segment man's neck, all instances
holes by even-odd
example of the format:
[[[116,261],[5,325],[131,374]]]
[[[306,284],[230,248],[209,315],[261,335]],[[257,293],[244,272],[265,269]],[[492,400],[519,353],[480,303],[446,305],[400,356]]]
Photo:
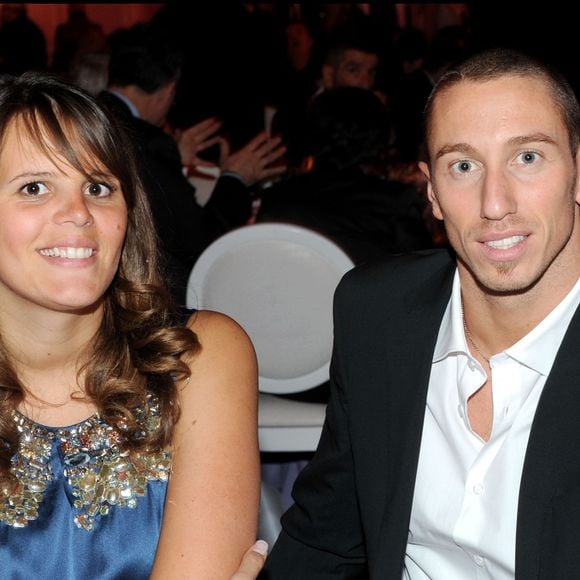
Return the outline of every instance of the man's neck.
[[[459,270],[460,276],[464,318],[471,334],[479,347],[485,353],[496,353],[507,349],[526,335],[551,313],[571,290],[578,280],[580,273],[571,276],[559,286],[551,286],[537,290],[537,286],[518,293],[505,294],[493,293],[481,288],[473,279],[469,273],[463,272],[460,265]]]
[[[124,103],[130,111],[133,117],[141,118],[141,114],[138,108],[132,100],[125,93],[122,88],[116,88],[110,87],[106,89],[110,93],[114,95]]]
[[[133,116],[140,118],[154,125],[159,124],[156,122],[158,116],[156,108],[156,101],[155,94],[148,94],[137,87],[133,85],[124,86],[114,85],[109,85],[108,90],[121,98],[125,102],[132,112]]]

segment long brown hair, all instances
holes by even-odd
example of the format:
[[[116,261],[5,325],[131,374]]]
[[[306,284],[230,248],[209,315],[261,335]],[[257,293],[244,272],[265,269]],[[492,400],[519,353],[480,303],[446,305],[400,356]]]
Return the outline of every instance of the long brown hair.
[[[0,154],[6,131],[11,123],[18,121],[19,129],[27,131],[52,160],[55,155],[62,156],[74,167],[88,176],[97,160],[119,179],[128,210],[128,225],[118,271],[103,299],[103,319],[90,351],[84,355],[79,375],[83,375],[84,395],[95,403],[102,418],[122,434],[125,448],[134,451],[145,449],[158,450],[170,444],[174,426],[180,414],[175,380],[189,376],[189,367],[178,358],[184,351],[195,351],[199,346],[195,335],[180,323],[159,268],[158,243],[146,194],[139,178],[132,145],[126,132],[102,110],[94,99],[82,90],[52,76],[40,73],[26,73],[19,77],[0,78]],[[24,397],[25,389],[12,365],[10,353],[3,341],[0,326],[0,484],[11,484],[10,461],[19,439],[11,416]],[[161,419],[159,428],[152,431],[143,428],[143,409],[152,394],[158,401]]]

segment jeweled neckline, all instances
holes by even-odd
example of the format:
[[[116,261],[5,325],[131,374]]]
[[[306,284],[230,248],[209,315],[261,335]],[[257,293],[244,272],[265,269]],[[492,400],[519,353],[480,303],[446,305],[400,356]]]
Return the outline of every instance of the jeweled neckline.
[[[22,420],[30,426],[43,429],[50,431],[69,431],[87,425],[95,423],[96,421],[100,421],[100,415],[98,411],[95,412],[86,418],[76,423],[62,426],[52,426],[37,422],[18,410],[16,408],[13,412],[13,416]]]
[[[46,426],[32,420],[18,410],[13,410],[12,417],[20,434],[18,448],[11,461],[11,471],[20,484],[11,495],[0,499],[0,521],[17,528],[24,527],[38,518],[46,490],[60,471],[53,469],[53,453],[56,445],[65,485],[71,489],[73,522],[80,528],[91,531],[101,517],[107,515],[111,509],[123,507],[136,508],[139,497],[146,495],[148,482],[154,480],[167,481],[171,470],[171,452],[164,450],[151,452],[146,449],[132,453],[123,447],[123,437],[116,428],[109,425],[96,413],[76,424],[65,426]],[[158,400],[151,396],[142,410],[143,428],[145,434],[158,428],[161,421]]]

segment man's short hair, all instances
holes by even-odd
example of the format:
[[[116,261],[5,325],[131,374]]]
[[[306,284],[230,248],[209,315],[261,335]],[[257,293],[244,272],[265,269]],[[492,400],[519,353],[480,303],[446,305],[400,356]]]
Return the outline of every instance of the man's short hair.
[[[109,84],[121,86],[135,85],[145,92],[151,94],[170,82],[179,80],[182,66],[182,54],[179,48],[165,34],[154,31],[142,23],[129,29],[124,29],[114,32],[110,39],[111,51],[109,63]]]
[[[378,164],[383,160],[386,153],[391,131],[391,123],[386,107],[373,92],[357,87],[340,87],[324,91],[315,97],[309,108],[307,118],[307,154],[314,156],[316,167],[337,171],[351,167],[371,166]]]
[[[357,30],[352,31],[350,30],[340,31],[332,38],[327,47],[324,57],[324,64],[329,66],[336,67],[339,65],[346,51],[353,50],[369,54],[378,55],[379,51],[377,44],[371,34],[366,34],[361,30]]]
[[[580,107],[574,91],[565,77],[547,63],[516,50],[503,48],[492,48],[476,54],[468,58],[458,65],[451,68],[439,79],[432,91],[427,103],[424,116],[425,122],[425,133],[428,140],[430,134],[434,104],[438,95],[444,92],[463,81],[485,82],[504,77],[525,77],[536,78],[544,81],[551,92],[555,103],[560,112],[569,134],[570,148],[573,156],[577,153],[580,137]]]

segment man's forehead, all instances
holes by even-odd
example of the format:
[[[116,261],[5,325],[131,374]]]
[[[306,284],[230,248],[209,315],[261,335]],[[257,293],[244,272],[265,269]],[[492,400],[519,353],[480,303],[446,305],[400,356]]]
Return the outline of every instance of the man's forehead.
[[[568,129],[561,109],[549,85],[544,79],[530,76],[504,76],[493,79],[479,80],[463,80],[443,90],[434,102],[433,113],[429,133],[429,147],[431,155],[437,155],[438,150],[445,150],[450,144],[461,143],[475,144],[489,142],[510,144],[522,136],[543,135],[552,142],[567,142]]]
[[[348,62],[360,62],[371,63],[373,64],[378,62],[378,56],[375,54],[352,48],[348,48],[350,49],[346,49],[343,55],[342,62],[344,64]]]
[[[530,87],[534,87],[534,92],[531,96],[539,92],[555,104],[555,99],[547,80],[541,76],[529,75],[521,75],[505,74],[498,77],[477,79],[462,79],[452,84],[440,91],[436,97],[436,101],[451,97],[453,98],[460,94],[459,100],[463,101],[465,96],[475,100],[479,99],[485,101],[489,96],[489,94],[504,95],[513,92],[519,92],[521,97]]]
[[[507,75],[490,79],[475,80],[469,79],[462,80],[440,91],[434,100],[432,110],[434,119],[438,125],[450,121],[453,114],[467,115],[466,122],[473,116],[482,117],[490,115],[490,121],[495,120],[495,116],[504,116],[508,118],[522,117],[529,113],[549,117],[556,115],[564,122],[563,115],[560,104],[549,84],[544,78],[533,76],[520,76]]]

